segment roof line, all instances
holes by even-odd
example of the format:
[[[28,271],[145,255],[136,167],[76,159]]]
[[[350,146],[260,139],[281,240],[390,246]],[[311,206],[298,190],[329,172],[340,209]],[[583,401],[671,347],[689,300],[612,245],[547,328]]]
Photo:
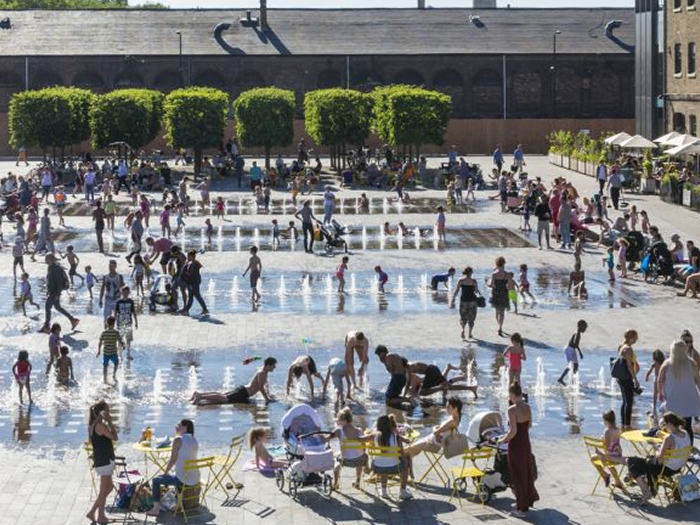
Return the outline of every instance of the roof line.
[[[419,9],[415,7],[397,8],[386,7],[352,8],[267,8],[268,12],[280,11],[278,12],[304,11],[327,12],[333,11],[346,12],[373,11],[411,11],[420,12],[453,11],[511,12],[534,11],[542,12],[547,11],[624,11],[628,12],[633,11],[635,7],[607,7],[603,6],[587,7],[568,7],[544,8],[530,7],[520,8],[514,7],[490,8],[443,7]],[[236,8],[170,8],[162,9],[146,7],[140,8],[106,8],[84,9],[73,8],[59,9],[1,9],[2,12],[61,12],[65,11],[80,12],[142,12],[146,11],[167,12],[241,12],[259,10],[259,6]]]

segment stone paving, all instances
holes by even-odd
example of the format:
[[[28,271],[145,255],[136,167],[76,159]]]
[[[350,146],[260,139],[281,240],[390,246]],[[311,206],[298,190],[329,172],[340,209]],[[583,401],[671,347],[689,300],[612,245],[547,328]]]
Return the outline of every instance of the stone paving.
[[[302,309],[265,311],[265,298],[260,311],[218,312],[214,304],[211,320],[160,315],[144,316],[136,336],[137,347],[158,347],[175,358],[176,349],[198,349],[201,363],[221,367],[219,362],[207,362],[207,349],[225,347],[250,348],[263,353],[266,346],[280,348],[309,337],[320,346],[341,349],[344,332],[361,327],[372,340],[406,352],[410,358],[411,350],[457,355],[462,347],[456,311],[433,309],[424,311],[370,308],[356,312],[316,311],[307,315]],[[245,488],[236,500],[224,501],[219,493],[211,494],[208,514],[195,522],[220,523],[274,523],[292,520],[310,523],[455,524],[495,521],[512,524],[518,521],[507,514],[513,497],[510,492],[499,493],[487,507],[465,501],[461,508],[438,483],[420,487],[413,502],[389,503],[377,500],[370,486],[365,493],[350,489],[327,500],[314,490],[301,491],[297,502],[276,490],[274,480],[261,478],[258,473],[243,473]],[[46,437],[33,445],[32,435],[21,436],[22,426],[9,395],[9,371],[0,377],[0,426],[7,430],[0,452],[0,524],[34,524],[51,525],[82,523],[91,500],[91,482],[86,459],[78,446],[49,446]],[[634,279],[612,287],[613,307],[590,304],[583,310],[542,306],[528,315],[507,315],[506,332],[519,331],[530,341],[544,347],[561,348],[579,315],[585,317],[591,327],[585,337],[583,350],[599,361],[613,354],[625,328],[634,327],[640,331],[639,349],[646,362],[651,348],[664,347],[685,328],[696,330],[696,302],[675,298],[675,290]],[[542,499],[526,521],[544,524],[598,524],[611,517],[618,522],[697,522],[698,504],[639,510],[626,499],[589,496],[596,478],[586,459],[580,436],[542,429],[534,441],[540,476],[537,486]],[[366,276],[379,263],[392,277],[388,291],[397,283],[393,276],[437,272],[448,266],[473,266],[479,279],[487,277],[496,256],[504,254],[513,270],[523,261],[534,271],[567,272],[574,262],[570,252],[538,251],[535,247],[481,248],[450,244],[450,228],[506,228],[517,233],[519,217],[500,213],[497,203],[487,200],[488,191],[476,193],[475,213],[447,215],[448,243],[442,250],[352,250],[350,270]],[[341,255],[327,256],[282,251],[263,254],[263,291],[272,293],[280,274],[333,273]],[[19,347],[31,349],[36,376],[41,376],[46,337],[34,332],[41,320],[23,320],[17,312],[0,317],[3,363],[10,363]],[[700,222],[692,211],[663,203],[655,196],[629,195],[629,201],[648,211],[653,224],[658,224],[665,239],[678,232],[683,240],[700,238]],[[248,262],[244,243],[242,252],[203,253],[204,280],[240,274]],[[475,333],[474,351],[486,357],[484,368],[507,340],[498,337],[491,309],[480,310]],[[528,158],[528,172],[542,175],[546,181],[562,174],[574,182],[583,195],[595,191],[595,180],[547,164],[545,157]],[[102,321],[95,307],[95,316],[79,312],[82,319],[78,332],[70,336],[82,346],[93,346]],[[386,219],[394,225],[401,219],[394,213],[338,217],[354,227],[377,230]],[[601,280],[603,252],[590,245],[583,262],[590,279]],[[269,228],[270,216],[244,215],[231,217],[226,227]],[[68,228],[82,236],[93,236],[89,217],[67,217]],[[81,267],[90,263],[98,276],[107,268],[104,255],[81,252]],[[432,228],[434,213],[403,215],[408,225]],[[221,452],[228,435],[201,439],[203,453]],[[0,251],[0,280],[6,283],[11,277],[9,249]],[[641,294],[634,308],[618,308],[619,298],[633,292]],[[196,248],[204,216],[189,219]],[[31,428],[48,436],[58,424],[49,420]],[[29,263],[27,268],[34,281],[45,273],[43,264]],[[144,422],[128,421],[133,428],[119,428],[126,437],[136,435]],[[138,465],[140,458],[126,445],[117,450]],[[442,198],[443,192],[430,190],[415,192],[430,198]],[[0,172],[15,171],[14,164],[0,162]],[[339,195],[354,199],[358,191],[342,190]],[[387,192],[368,191],[379,203]],[[182,520],[163,515],[160,522],[178,523]],[[11,236],[8,223],[2,224],[6,243]],[[587,428],[598,434],[603,429],[590,422]],[[285,372],[278,372],[272,380],[281,384]],[[484,167],[491,165],[488,158],[475,158]],[[416,471],[423,471],[427,465],[421,458]],[[78,418],[75,425],[79,434],[85,431]],[[637,411],[637,423],[643,425],[643,412]],[[554,425],[568,425],[561,415]],[[120,271],[127,272],[125,263],[119,258]],[[227,187],[221,193],[237,198]],[[197,414],[183,405],[183,414]],[[346,472],[342,486],[350,487]],[[373,384],[384,382],[373,375]],[[35,285],[35,297],[43,299]]]

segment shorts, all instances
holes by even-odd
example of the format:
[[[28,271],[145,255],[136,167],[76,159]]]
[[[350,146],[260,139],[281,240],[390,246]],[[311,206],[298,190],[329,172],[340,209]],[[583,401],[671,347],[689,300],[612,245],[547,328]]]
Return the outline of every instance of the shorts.
[[[161,266],[167,266],[171,258],[170,252],[166,252],[162,254],[159,262]]]
[[[111,316],[112,316],[115,310],[116,306],[116,299],[104,299],[103,317],[105,321]]]
[[[250,284],[251,288],[255,288],[257,287],[257,283],[260,278],[260,272],[256,271],[252,271],[250,274]]]
[[[362,455],[356,458],[348,459],[338,455],[336,459],[336,464],[339,466],[351,468],[363,467],[367,465],[368,461],[368,456],[363,453]]]
[[[22,266],[24,265],[23,256],[17,256],[15,257],[14,258],[13,265],[18,265]]]
[[[430,287],[432,290],[436,290],[438,289],[439,281],[437,277],[433,277],[431,280]]]
[[[106,465],[93,467],[96,475],[101,477],[106,476],[112,477],[115,468],[114,461],[110,461],[110,463]]]
[[[108,366],[110,362],[112,362],[116,368],[118,366],[119,360],[118,354],[103,354],[103,367],[107,367]]]
[[[345,362],[343,362],[336,358],[329,364],[329,368],[331,372],[331,377],[334,388],[340,390],[342,387],[342,380],[344,376],[347,376],[347,366]]]
[[[500,191],[500,200],[502,203],[506,203],[508,198],[508,196],[507,191]]]
[[[400,397],[403,390],[407,382],[407,378],[405,374],[392,374],[390,381],[385,393],[386,401],[391,400]]]
[[[530,286],[530,284],[528,283],[525,283],[521,284],[521,291],[524,292],[529,292]]]
[[[117,328],[125,343],[129,341],[129,343],[133,341],[133,329],[132,325],[123,325],[125,326],[117,327]]]
[[[240,386],[225,394],[225,395],[229,404],[246,404],[250,402],[249,394],[245,386]]]
[[[422,389],[429,389],[440,386],[445,382],[445,378],[440,370],[437,366],[433,365],[429,365],[426,370],[424,375],[424,379],[422,385]]]
[[[29,381],[29,375],[20,375],[17,379],[18,383],[21,385],[26,386]]]
[[[508,291],[508,297],[510,301],[517,302],[518,298],[518,296],[517,291],[513,290],[509,290],[511,291]]]
[[[567,346],[565,350],[565,355],[568,363],[578,363],[578,356],[575,348],[571,347],[572,346]]]
[[[309,362],[308,367],[310,375],[314,375],[318,373],[317,365],[316,364],[312,357],[308,356]]]
[[[69,271],[68,275],[71,276],[76,276],[77,274],[77,265],[75,264],[71,264],[69,268]]]

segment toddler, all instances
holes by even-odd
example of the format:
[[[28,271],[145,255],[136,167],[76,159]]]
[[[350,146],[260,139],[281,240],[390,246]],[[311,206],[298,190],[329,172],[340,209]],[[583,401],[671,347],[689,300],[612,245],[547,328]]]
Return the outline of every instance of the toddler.
[[[12,371],[19,388],[19,398],[20,404],[23,404],[23,390],[26,388],[30,406],[33,403],[31,395],[30,377],[32,366],[28,358],[28,353],[25,349],[19,352],[16,363],[12,366]]]
[[[277,219],[273,219],[272,222],[272,245],[273,249],[277,249],[279,247],[280,243],[280,232],[278,223]]]
[[[657,412],[657,401],[659,400],[658,381],[658,377],[660,369],[666,358],[663,351],[660,349],[655,349],[652,354],[652,363],[646,374],[645,380],[647,383],[653,374],[653,399],[652,410],[654,419],[656,418]]]
[[[217,197],[216,206],[216,218],[224,220],[225,210],[225,203],[222,196]]]
[[[28,273],[24,272],[21,276],[21,293],[20,298],[23,314],[26,318],[26,303],[28,302],[39,310],[40,306],[33,301],[33,295],[31,289],[31,285],[29,281],[29,277]]]
[[[620,268],[620,278],[627,278],[627,267],[626,256],[627,250],[629,246],[629,242],[623,238],[616,240],[619,247],[618,252],[618,264]]]
[[[208,245],[211,247],[212,242],[213,230],[213,226],[209,217],[205,221],[205,234],[207,238]]]
[[[506,285],[508,292],[508,298],[512,303],[514,307],[514,313],[517,314],[518,312],[518,299],[517,284],[514,279],[514,272],[507,272],[508,277]]]
[[[526,360],[526,355],[524,347],[524,342],[522,336],[517,332],[511,335],[511,344],[506,349],[503,354],[505,358],[508,358],[509,385],[512,385],[514,382],[520,384],[521,378],[522,362]]]
[[[282,460],[277,460],[271,455],[266,446],[267,438],[267,429],[261,427],[257,427],[250,430],[248,436],[248,443],[250,450],[253,450],[255,454],[255,465],[258,470],[285,468],[289,462]]]
[[[132,273],[131,275],[134,280],[136,292],[137,296],[145,296],[143,281],[144,281],[144,276],[147,271],[146,266],[142,257],[139,253],[138,255],[134,256]]]
[[[339,282],[337,290],[338,294],[344,294],[345,281],[344,274],[348,267],[349,257],[345,255],[342,259],[341,263],[336,269],[336,277]]]
[[[92,290],[98,280],[92,272],[92,268],[89,264],[85,268],[85,274],[84,281],[86,285],[89,295],[90,300],[94,299],[93,298],[93,294]]]
[[[615,270],[614,255],[614,248],[615,247],[611,246],[607,248],[607,256],[603,260],[603,266],[607,268],[609,280],[610,284],[615,282],[614,268]]]
[[[74,376],[72,363],[72,359],[68,356],[69,352],[69,348],[66,346],[60,346],[60,356],[56,362],[57,374],[57,379],[60,384],[67,385],[70,381],[74,381]]]

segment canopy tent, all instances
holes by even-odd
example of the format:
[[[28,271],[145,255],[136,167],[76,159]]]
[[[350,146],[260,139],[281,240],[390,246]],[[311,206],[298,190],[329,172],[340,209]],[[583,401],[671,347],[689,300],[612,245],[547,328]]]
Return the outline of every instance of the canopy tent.
[[[685,134],[679,134],[677,137],[670,139],[664,143],[664,145],[673,146],[680,146],[692,144],[696,143],[700,140],[698,138],[691,135]]]
[[[668,141],[674,139],[680,135],[681,134],[675,131],[671,132],[666,134],[653,140],[653,142],[654,142],[661,145],[666,145]]]
[[[619,145],[623,142],[633,137],[625,132],[621,132],[607,138],[603,141],[608,145]]]
[[[683,155],[700,154],[700,141],[693,143],[676,146],[672,148],[665,151],[666,154],[675,156],[676,155]]]
[[[652,149],[658,147],[655,143],[647,139],[640,135],[636,135],[619,144],[621,147],[627,149]]]

